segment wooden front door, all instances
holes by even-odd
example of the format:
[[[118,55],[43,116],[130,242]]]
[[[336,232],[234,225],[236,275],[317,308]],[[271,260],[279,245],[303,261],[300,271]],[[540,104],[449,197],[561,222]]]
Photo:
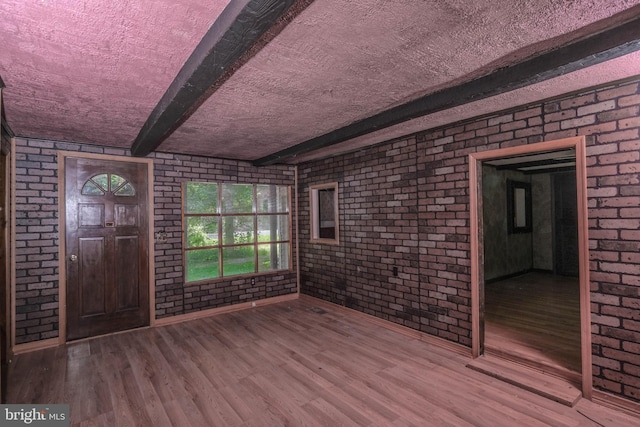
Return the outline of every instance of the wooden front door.
[[[65,164],[66,228],[67,304],[67,339],[71,340],[149,325],[148,213],[147,164],[141,163],[67,157]]]

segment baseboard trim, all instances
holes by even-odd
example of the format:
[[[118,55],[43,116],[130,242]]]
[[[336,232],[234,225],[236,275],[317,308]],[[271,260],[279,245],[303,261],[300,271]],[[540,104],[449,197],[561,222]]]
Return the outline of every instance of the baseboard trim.
[[[209,317],[226,313],[234,312],[283,302],[295,300],[299,298],[299,293],[293,293],[291,294],[268,298],[260,300],[241,303],[189,313],[164,318],[156,319],[153,327],[158,327],[180,323],[187,321]]]
[[[13,346],[12,352],[14,355],[24,353],[55,347],[60,346],[59,337],[43,340],[42,340],[21,344],[17,344]]]
[[[603,391],[594,389],[592,397],[592,402],[614,409],[619,410],[633,416],[640,416],[640,403],[635,402]]]
[[[377,317],[366,313],[333,303],[311,296],[301,294],[299,298],[313,300],[314,304],[332,308],[347,312],[351,315],[355,315],[377,325],[401,334],[411,338],[419,340],[435,346],[449,350],[457,354],[467,357],[472,357],[471,349],[462,345],[404,326]]]
[[[299,293],[293,293],[291,294],[259,300],[210,309],[158,319],[154,322],[153,326],[147,326],[120,331],[115,332],[108,334],[71,341],[70,343],[76,343],[94,339],[102,336],[125,333],[137,330],[164,326],[217,315],[227,313],[289,301],[298,299]],[[12,354],[20,354],[59,346],[65,344],[57,338],[50,339],[15,345],[12,350]]]

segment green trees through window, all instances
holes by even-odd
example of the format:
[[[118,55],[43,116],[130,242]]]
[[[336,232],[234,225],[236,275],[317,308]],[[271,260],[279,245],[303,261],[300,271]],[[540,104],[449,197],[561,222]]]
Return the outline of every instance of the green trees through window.
[[[190,282],[230,276],[289,269],[290,260],[289,215],[289,189],[285,186],[215,183],[203,182],[187,182],[183,192],[185,271],[185,281]]]

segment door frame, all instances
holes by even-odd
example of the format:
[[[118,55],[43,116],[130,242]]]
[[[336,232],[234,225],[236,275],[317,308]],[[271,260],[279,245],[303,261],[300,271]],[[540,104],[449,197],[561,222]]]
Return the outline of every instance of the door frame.
[[[482,162],[488,160],[554,150],[575,149],[578,222],[578,237],[580,300],[582,391],[583,397],[591,400],[593,391],[592,376],[591,326],[588,231],[586,152],[586,141],[584,136],[574,137],[514,147],[505,148],[469,154],[470,233],[471,269],[472,345],[472,355],[474,359],[484,354],[484,324],[483,319],[484,301],[484,275],[481,267],[484,261],[483,241],[482,190]]]
[[[149,211],[148,248],[149,306],[150,314],[149,318],[150,326],[155,326],[155,275],[154,220],[153,160],[149,159],[67,151],[58,151],[58,168],[59,202],[59,271],[59,328],[58,345],[66,344],[67,311],[66,298],[67,281],[66,268],[66,208],[65,167],[67,157],[131,163],[147,163],[147,179]]]
[[[5,224],[0,224],[0,227],[4,228],[4,239],[0,241],[3,247],[5,258],[3,267],[4,269],[4,279],[3,300],[4,304],[0,308],[0,315],[4,316],[5,332],[4,340],[0,343],[1,350],[6,358],[6,364],[9,365],[13,357],[13,343],[15,339],[15,329],[14,325],[15,311],[12,296],[14,293],[14,283],[11,265],[13,256],[12,247],[15,240],[12,236],[11,193],[12,189],[11,178],[11,169],[13,158],[11,149],[0,143],[0,161],[4,162],[4,176],[2,176],[4,188],[4,198],[0,199],[0,206],[4,211]],[[2,392],[7,390],[6,389],[8,383],[7,372],[1,372],[0,378],[0,403],[5,403],[6,395]],[[2,139],[3,127],[2,119],[0,116],[0,140]],[[0,79],[0,108],[2,104],[2,88]]]

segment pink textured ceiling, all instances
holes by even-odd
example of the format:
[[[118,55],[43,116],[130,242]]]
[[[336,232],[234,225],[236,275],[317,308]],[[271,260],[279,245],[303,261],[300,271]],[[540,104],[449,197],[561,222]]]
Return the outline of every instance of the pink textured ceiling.
[[[229,0],[187,1],[159,0],[1,0],[0,5],[0,73],[7,87],[4,94],[7,120],[13,131],[20,136],[84,142],[125,147],[129,147],[154,107],[197,44],[227,4]]]
[[[640,13],[640,0],[510,0],[499,2],[492,0],[349,0],[316,0],[204,103],[158,150],[253,160],[385,110],[393,106],[480,75],[584,34],[584,28],[626,10],[628,15]],[[1,0],[0,5],[0,74],[7,86],[4,93],[8,123],[18,136],[75,141],[129,148],[147,118],[196,45],[229,1],[111,0]],[[637,54],[494,98],[421,118],[321,151],[319,155],[329,155],[442,124],[640,73]],[[293,161],[311,158],[307,154]]]
[[[315,2],[263,50],[238,72],[216,93],[176,132],[159,149],[174,151],[186,148],[189,152],[215,156],[254,159],[325,133],[419,96],[499,67],[538,51],[544,51],[569,38],[566,34],[613,15],[639,2],[613,0],[589,1],[512,0],[498,3],[493,0],[461,1],[433,1],[401,0],[392,2],[324,0]]]
[[[596,86],[640,74],[640,51],[595,66],[536,84],[479,101],[469,103],[453,108],[419,118],[338,144],[293,158],[287,159],[287,163],[301,163],[316,158],[327,157],[398,138],[417,132],[438,127],[479,116],[494,113],[499,111],[580,90],[586,87]]]

